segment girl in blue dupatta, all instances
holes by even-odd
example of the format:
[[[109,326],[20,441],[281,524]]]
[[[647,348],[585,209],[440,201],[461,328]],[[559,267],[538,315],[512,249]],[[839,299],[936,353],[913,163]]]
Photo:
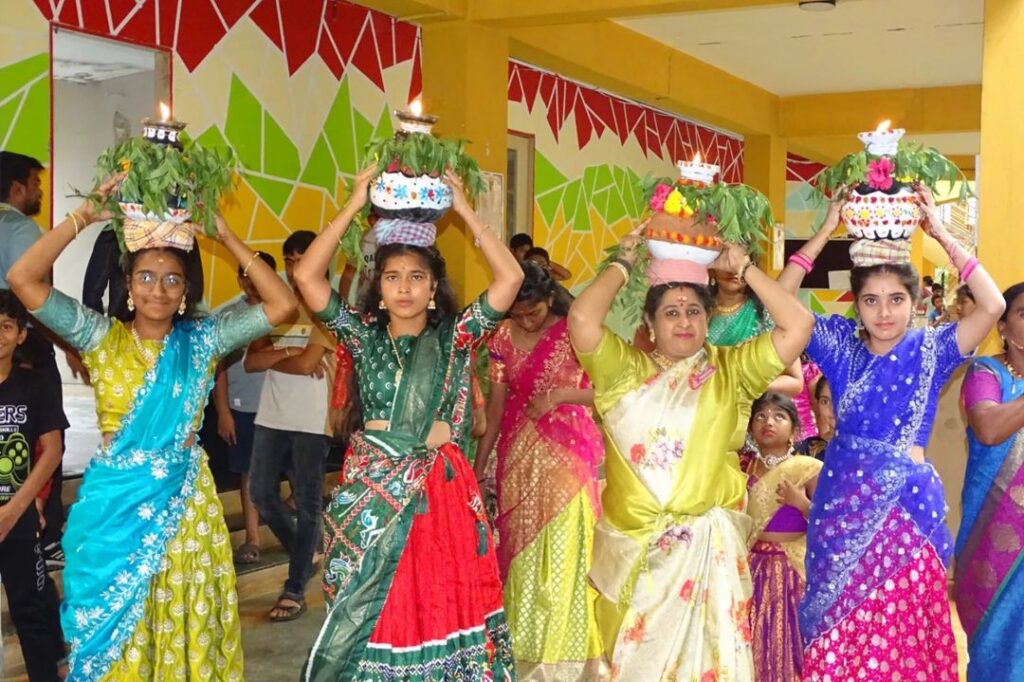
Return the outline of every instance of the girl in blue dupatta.
[[[973,362],[963,383],[962,394],[967,415],[969,453],[962,497],[963,517],[956,544],[956,602],[960,618],[968,639],[968,681],[1024,680],[1024,631],[1019,620],[1024,604],[1024,570],[1021,565],[1024,536],[1024,283],[1015,284],[1004,292],[1006,310],[997,326],[1004,341],[1003,355],[980,358]]]
[[[324,276],[342,235],[367,200],[369,182],[376,174],[373,167],[356,176],[350,201],[319,235],[295,267],[294,276],[303,297],[351,353],[357,375],[365,428],[352,435],[342,480],[325,513],[325,592],[329,610],[301,677],[308,682],[361,681],[512,680],[515,676],[494,546],[474,472],[463,454],[471,428],[469,367],[472,353],[495,328],[515,299],[524,275],[520,265],[491,229],[482,224],[466,200],[459,177],[447,172],[454,210],[467,225],[494,275],[490,287],[459,314],[444,273],[444,262],[433,244],[433,224],[382,219],[375,226],[379,236],[374,275],[362,315],[344,305]]]
[[[914,303],[917,299],[918,276],[909,262],[909,240],[857,240],[852,245],[851,287],[862,328],[844,316],[817,317],[806,354],[819,365],[835,396],[836,434],[827,447],[809,516],[806,565],[807,589],[798,614],[805,645],[803,680],[957,680],[958,666],[946,586],[946,569],[952,542],[944,522],[946,507],[942,484],[932,464],[924,459],[940,390],[951,374],[985,337],[1005,307],[997,287],[981,266],[947,233],[928,190],[920,188],[918,200],[925,217],[924,230],[940,244],[976,294],[977,308],[957,324],[912,330]],[[779,280],[793,292],[839,223],[839,205],[833,205],[822,228],[790,261]]]
[[[63,543],[65,551],[63,628],[71,647],[69,680],[242,680],[243,667],[235,581],[229,537],[205,454],[195,441],[219,357],[269,332],[296,308],[295,298],[279,277],[218,219],[218,240],[244,268],[263,298],[263,305],[202,319],[193,318],[192,310],[201,293],[188,285],[185,274],[185,251],[167,244],[193,245],[193,224],[126,224],[129,323],[106,318],[51,287],[48,272],[82,226],[106,219],[87,201],[33,245],[9,270],[10,286],[37,319],[81,353],[92,380],[103,442],[85,472],[77,500],[70,511]],[[100,188],[102,193],[113,191],[117,178]]]

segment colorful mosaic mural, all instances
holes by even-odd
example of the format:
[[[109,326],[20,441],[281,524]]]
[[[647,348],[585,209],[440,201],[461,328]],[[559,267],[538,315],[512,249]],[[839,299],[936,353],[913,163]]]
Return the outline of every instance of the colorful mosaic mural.
[[[173,98],[175,118],[189,122],[189,130],[205,142],[228,143],[237,150],[243,167],[238,188],[224,208],[227,219],[251,244],[264,245],[274,253],[285,236],[298,229],[318,230],[345,199],[345,182],[357,171],[365,144],[375,135],[392,133],[391,110],[402,107],[421,92],[420,29],[373,10],[337,0],[79,0],[5,0],[0,46],[0,147],[30,154],[48,163],[50,156],[49,22],[88,33],[170,50],[173,54]],[[204,246],[208,302],[214,306],[237,294],[233,269]]]
[[[616,242],[639,218],[643,210],[640,186],[645,175],[676,176],[675,160],[692,158],[698,151],[707,160],[722,166],[722,177],[729,181],[741,181],[743,144],[740,138],[517,62],[510,62],[508,87],[509,129],[532,133],[535,143],[533,236],[535,243],[550,249],[553,258],[571,269],[575,285],[592,279],[595,265],[604,257],[604,249]]]

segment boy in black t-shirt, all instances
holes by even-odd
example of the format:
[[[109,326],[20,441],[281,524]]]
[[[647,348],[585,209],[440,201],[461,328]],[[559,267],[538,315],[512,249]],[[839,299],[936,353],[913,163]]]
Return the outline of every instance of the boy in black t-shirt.
[[[35,502],[37,496],[50,479],[61,458],[61,430],[68,428],[61,406],[46,382],[34,372],[13,364],[14,350],[25,340],[28,313],[10,290],[0,289],[0,577],[7,594],[11,616],[18,634],[30,682],[52,682],[59,679],[58,670],[65,653],[59,614],[59,603],[54,585],[47,572],[39,544],[41,514]]]

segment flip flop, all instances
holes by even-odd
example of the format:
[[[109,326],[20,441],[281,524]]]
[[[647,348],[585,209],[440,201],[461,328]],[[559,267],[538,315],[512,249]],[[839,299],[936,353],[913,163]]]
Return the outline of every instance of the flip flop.
[[[243,565],[259,563],[260,559],[260,548],[253,543],[247,542],[239,546],[233,553],[233,559],[234,563]]]
[[[285,622],[292,621],[298,618],[306,611],[307,607],[303,596],[290,593],[282,593],[272,610],[284,611],[286,615],[278,616],[269,616],[270,622]],[[280,603],[286,599],[297,603],[291,606],[287,606]]]

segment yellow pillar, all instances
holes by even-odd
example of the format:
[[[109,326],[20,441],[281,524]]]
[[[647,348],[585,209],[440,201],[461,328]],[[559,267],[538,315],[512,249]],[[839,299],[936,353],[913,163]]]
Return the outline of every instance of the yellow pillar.
[[[979,174],[979,259],[1002,289],[1024,279],[1024,268],[1020,265],[1019,232],[1020,215],[1024,215],[1024,194],[1020,190],[1019,162],[1024,156],[1024,90],[1020,86],[1020,73],[1024,65],[1024,0],[986,0],[984,12],[984,38],[981,115],[981,166]],[[998,348],[994,335],[990,335],[983,352],[996,352]]]
[[[786,163],[787,149],[785,139],[775,135],[755,135],[745,137],[743,158],[744,166],[744,182],[765,194],[769,200],[777,223],[782,223],[785,218],[786,184]],[[762,265],[769,274],[777,274],[778,270],[771,268],[771,245],[770,240],[762,258]]]
[[[469,140],[468,150],[483,170],[505,175],[507,170],[507,80],[509,52],[507,35],[502,31],[460,21],[425,24],[422,30],[424,89],[424,111],[441,117],[434,131],[445,137]],[[462,302],[470,300],[486,288],[490,280],[489,271],[472,238],[458,219],[452,215],[441,222],[438,246],[447,261],[449,278]],[[498,234],[504,234],[504,225],[491,225]]]

